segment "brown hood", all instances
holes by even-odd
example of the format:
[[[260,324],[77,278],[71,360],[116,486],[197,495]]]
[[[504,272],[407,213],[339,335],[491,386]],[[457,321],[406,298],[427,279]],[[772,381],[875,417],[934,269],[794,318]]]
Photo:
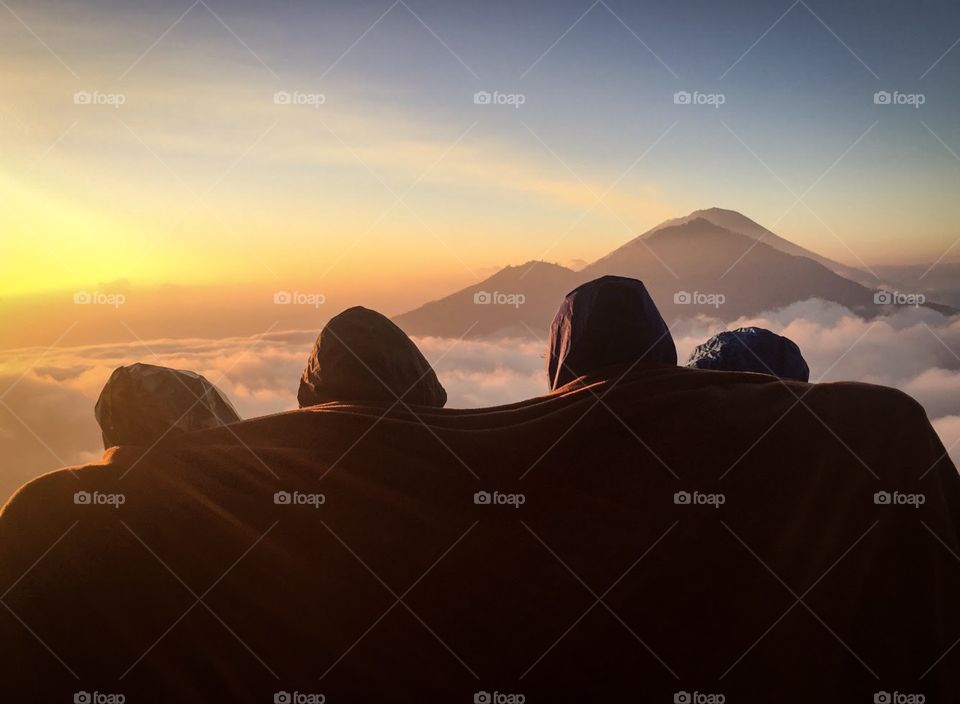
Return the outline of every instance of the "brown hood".
[[[358,306],[350,308],[331,319],[323,329],[314,345],[301,379],[298,395],[300,408],[332,401],[357,403],[372,402],[395,403],[399,397],[403,403],[443,408],[448,396],[430,365],[410,338],[397,326],[378,312]]]
[[[105,448],[120,445],[138,445],[149,446],[168,435],[210,428],[239,421],[240,417],[223,391],[197,373],[148,364],[137,363],[115,369],[102,391],[95,406],[95,416],[101,428]]]

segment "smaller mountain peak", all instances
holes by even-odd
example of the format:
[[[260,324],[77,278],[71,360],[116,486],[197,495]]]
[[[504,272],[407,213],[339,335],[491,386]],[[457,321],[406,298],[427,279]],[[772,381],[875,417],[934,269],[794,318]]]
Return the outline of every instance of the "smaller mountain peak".
[[[739,218],[748,219],[747,217],[738,211],[730,209],[715,206],[708,208],[695,210],[687,216],[688,218],[703,217],[708,218],[712,216],[735,216]]]
[[[727,208],[723,208],[718,206],[710,206],[712,207],[698,209],[693,213],[712,213],[717,212],[732,213],[736,213],[740,214],[739,211]]]
[[[715,231],[726,231],[726,229],[706,217],[699,215],[695,212],[682,220],[666,226],[656,232],[659,233],[673,231],[706,230]]]
[[[507,265],[503,270],[528,269],[532,267],[538,267],[552,269],[565,269],[567,268],[555,262],[551,262],[544,260],[533,259],[519,265]]]

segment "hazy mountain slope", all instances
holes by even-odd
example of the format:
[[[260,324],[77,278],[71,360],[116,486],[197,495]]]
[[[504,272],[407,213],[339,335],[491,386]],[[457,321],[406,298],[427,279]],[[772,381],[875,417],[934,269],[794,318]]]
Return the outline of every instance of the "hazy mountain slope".
[[[540,261],[532,261],[520,266],[509,266],[476,285],[463,289],[436,301],[429,302],[414,310],[395,317],[394,321],[408,334],[450,337],[488,337],[498,335],[529,335],[528,326],[540,334],[552,318],[560,301],[568,291],[584,280],[580,273],[559,265]]]
[[[791,255],[806,257],[820,263],[832,271],[852,280],[868,285],[877,283],[869,273],[854,267],[847,266],[811,251],[781,237],[739,212],[727,209],[713,207],[694,211],[686,216],[666,221],[639,237],[648,237],[665,228],[687,223],[698,218],[703,218],[718,226],[736,233],[744,235],[754,240],[759,240],[773,248]],[[733,263],[743,253],[739,253],[728,265]]]
[[[747,236],[722,228],[703,218],[697,218],[680,224],[664,227],[632,241],[587,267],[581,272],[586,280],[606,274],[615,274],[637,277],[644,281],[667,320],[704,313],[728,320],[815,297],[839,303],[860,314],[871,315],[877,313],[872,290],[835,273],[822,264],[809,258],[787,254],[763,242],[755,242]],[[686,303],[684,293],[694,300],[696,294],[713,298]],[[752,246],[751,253],[730,269],[745,249]]]
[[[541,261],[506,268],[482,282],[396,317],[395,321],[411,335],[487,337],[498,335],[544,335],[564,295],[581,283],[608,273],[642,279],[668,322],[703,314],[728,321],[814,298],[837,303],[867,318],[893,309],[874,304],[875,288],[857,282],[870,276],[820,256],[779,237],[735,211],[713,208],[665,222],[578,271]],[[926,306],[950,315],[956,310],[929,302]],[[836,270],[848,270],[856,279],[846,277]]]
[[[930,265],[893,265],[872,267],[891,287],[903,292],[924,294],[929,298],[934,298],[950,306],[960,307],[960,263],[940,262],[931,268]]]
[[[608,273],[643,279],[667,321],[703,314],[730,320],[814,297],[835,301],[867,316],[876,312],[871,290],[838,275],[813,260],[789,255],[699,218],[682,224],[669,226],[632,241],[578,272],[546,262],[533,262],[517,267],[508,267],[480,283],[396,317],[395,322],[411,335],[487,337],[500,334],[529,335],[528,327],[544,335],[565,293],[581,283]],[[723,274],[748,246],[756,244],[748,255],[724,277]],[[501,299],[488,302],[475,302],[475,295],[485,293]],[[684,293],[689,293],[690,303],[684,303]],[[524,296],[510,302],[509,295]]]

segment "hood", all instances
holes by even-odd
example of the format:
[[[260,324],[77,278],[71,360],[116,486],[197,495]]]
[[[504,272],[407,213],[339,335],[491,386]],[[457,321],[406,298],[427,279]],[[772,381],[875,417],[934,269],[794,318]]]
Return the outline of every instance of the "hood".
[[[344,402],[396,402],[399,396],[407,404],[443,407],[448,397],[432,368],[412,340],[396,325],[378,312],[358,306],[348,309],[331,319],[318,336],[301,379],[298,395],[299,406],[304,407],[333,401]]]
[[[719,333],[694,349],[686,366],[693,368],[762,373],[804,382],[809,381],[809,369],[798,346],[791,340],[766,329],[754,327],[748,327]]]
[[[558,388],[578,377],[612,365],[627,363],[677,365],[676,349],[668,327],[642,282],[636,279],[616,276],[604,276],[584,284],[567,294],[551,325],[547,367],[551,390]]]
[[[115,369],[101,392],[95,407],[95,417],[101,428],[105,448],[121,445],[151,445],[164,436],[219,426],[239,421],[240,417],[225,394],[203,376],[191,371],[173,369],[149,364],[136,363]]]

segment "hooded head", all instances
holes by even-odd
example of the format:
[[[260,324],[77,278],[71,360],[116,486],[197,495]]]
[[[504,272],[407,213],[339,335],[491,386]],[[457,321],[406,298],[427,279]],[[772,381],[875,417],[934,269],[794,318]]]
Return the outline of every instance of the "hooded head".
[[[376,311],[357,306],[350,308],[331,319],[322,330],[314,345],[301,379],[298,395],[299,406],[304,407],[333,401],[358,403],[371,402],[396,402],[398,397],[408,404],[443,407],[448,397],[430,365],[407,335],[391,321]]]
[[[809,381],[809,369],[798,346],[791,340],[763,328],[747,327],[719,333],[694,349],[686,366],[693,368],[762,373],[805,382]]]
[[[676,349],[668,327],[642,282],[638,280],[619,276],[605,276],[583,284],[569,293],[561,305],[551,326],[547,366],[551,390],[561,387],[579,376],[613,365],[627,363],[677,365]]]
[[[173,369],[148,364],[136,363],[115,369],[101,392],[95,406],[95,416],[101,428],[105,448],[120,445],[151,445],[168,435],[172,436],[186,432],[215,427],[239,421],[240,417],[225,394],[203,376],[191,371]]]

